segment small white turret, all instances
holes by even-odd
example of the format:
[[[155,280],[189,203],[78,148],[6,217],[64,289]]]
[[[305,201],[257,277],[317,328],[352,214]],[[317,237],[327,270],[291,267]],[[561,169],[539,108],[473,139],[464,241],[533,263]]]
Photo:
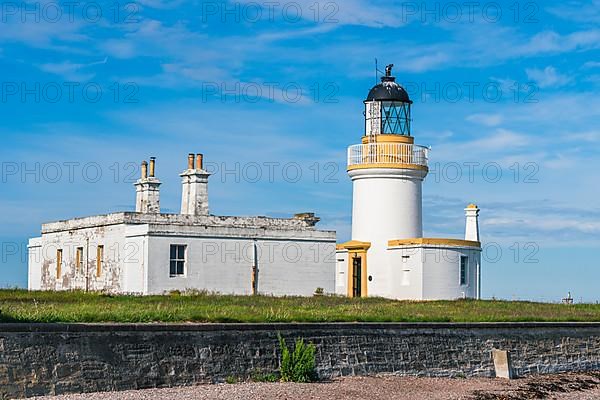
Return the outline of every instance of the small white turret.
[[[478,219],[480,209],[476,205],[472,203],[465,208],[466,220],[465,236],[465,240],[471,241],[480,242]]]
[[[136,212],[141,213],[149,213],[160,214],[160,192],[159,188],[161,183],[155,176],[155,158],[151,156],[148,172],[148,163],[144,160],[141,165],[141,178],[134,184],[136,187]]]

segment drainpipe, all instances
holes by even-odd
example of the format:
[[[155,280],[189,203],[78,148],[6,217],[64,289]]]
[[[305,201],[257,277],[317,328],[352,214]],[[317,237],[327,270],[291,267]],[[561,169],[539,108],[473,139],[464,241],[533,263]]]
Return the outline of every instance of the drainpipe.
[[[481,287],[480,289],[481,283],[481,278],[480,269],[481,267],[480,262],[478,262],[476,271],[477,271],[477,283],[476,291],[477,291],[476,295],[476,299],[479,300],[481,299]]]
[[[252,277],[252,294],[257,296],[258,292],[258,272],[259,274],[258,265],[257,244],[257,239],[253,239],[253,256]]]

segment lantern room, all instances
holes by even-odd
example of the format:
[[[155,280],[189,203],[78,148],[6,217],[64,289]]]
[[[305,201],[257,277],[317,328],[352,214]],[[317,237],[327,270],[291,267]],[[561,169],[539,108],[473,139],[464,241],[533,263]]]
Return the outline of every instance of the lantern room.
[[[412,103],[406,90],[395,81],[395,77],[391,75],[392,73],[393,64],[386,66],[385,75],[381,77],[381,82],[374,86],[370,91],[365,102],[365,135],[392,134],[411,136],[411,131],[410,127],[411,119],[411,105]]]

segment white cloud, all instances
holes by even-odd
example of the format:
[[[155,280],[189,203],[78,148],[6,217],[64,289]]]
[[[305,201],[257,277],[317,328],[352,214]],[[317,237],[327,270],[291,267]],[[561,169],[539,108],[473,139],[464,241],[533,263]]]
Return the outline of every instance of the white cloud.
[[[433,69],[436,69],[446,64],[450,61],[450,55],[446,52],[436,51],[432,54],[418,55],[408,59],[400,65],[400,69],[404,71],[413,72],[421,72]]]
[[[582,68],[586,69],[591,68],[599,68],[600,66],[600,62],[593,61],[589,61],[585,63],[584,63],[582,67]]]
[[[553,31],[547,31],[541,32],[533,36],[526,44],[516,47],[516,54],[531,55],[550,53],[558,53],[576,50],[595,49],[600,47],[600,29],[592,29],[590,30],[577,31],[566,35],[561,35]]]
[[[563,86],[571,82],[571,78],[569,76],[558,73],[553,66],[548,66],[542,70],[533,68],[534,69],[526,69],[526,73],[529,79],[537,83],[540,88],[559,87]]]
[[[579,164],[579,160],[573,157],[570,157],[564,154],[560,153],[547,158],[542,164],[542,168],[555,169],[561,169],[570,168]]]
[[[171,9],[183,4],[185,4],[185,0],[137,0],[137,3],[141,4],[142,6],[146,6],[151,8],[162,9]],[[134,4],[136,3],[131,3]]]
[[[296,14],[300,15],[305,21],[323,24],[328,24],[333,26],[348,25],[355,25],[379,28],[384,27],[396,27],[404,25],[406,21],[404,14],[404,8],[389,2],[374,0],[367,2],[360,0],[345,0],[341,2],[316,2],[312,0],[297,0],[293,3],[273,3],[263,11],[264,19],[269,20],[268,13],[273,12],[273,19],[277,21],[286,20],[286,14],[290,14],[287,19],[295,19]],[[248,0],[242,0],[242,2],[253,4],[269,4]],[[241,0],[230,0],[230,3],[239,3]]]
[[[596,23],[600,22],[600,0],[594,0],[590,1],[570,1],[558,6],[553,6],[548,8],[547,11],[563,19],[581,22],[589,22]]]
[[[479,114],[474,114],[467,116],[466,120],[472,122],[477,123],[483,125],[492,127],[500,125],[503,121],[502,115],[498,114],[485,114],[481,113]]]
[[[485,137],[468,142],[463,145],[476,150],[503,150],[509,148],[517,148],[529,145],[531,142],[531,138],[526,135],[505,129],[497,129],[494,133]]]
[[[61,63],[47,63],[39,65],[39,68],[43,71],[58,75],[70,81],[87,81],[93,78],[96,74],[93,72],[84,72],[85,69],[95,65],[106,64],[107,58],[103,60],[86,64],[73,63],[69,61],[65,61]]]
[[[586,131],[584,132],[569,133],[564,136],[569,140],[573,141],[592,142],[600,142],[600,131]]]

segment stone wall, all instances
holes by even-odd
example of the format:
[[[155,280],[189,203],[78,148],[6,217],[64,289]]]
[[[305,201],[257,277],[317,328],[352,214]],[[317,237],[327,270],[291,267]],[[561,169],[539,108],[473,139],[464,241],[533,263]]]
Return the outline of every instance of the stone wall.
[[[600,369],[600,324],[595,323],[407,324],[351,324],[201,324],[167,325],[0,324],[0,399],[27,397],[37,395],[189,385],[224,381],[228,376],[247,377],[253,370],[274,371],[278,368],[277,332],[291,341],[302,336],[317,345],[318,374],[324,378],[346,375],[362,375],[382,373],[423,376],[494,376],[491,350],[495,348],[511,351],[516,375],[594,370]]]

